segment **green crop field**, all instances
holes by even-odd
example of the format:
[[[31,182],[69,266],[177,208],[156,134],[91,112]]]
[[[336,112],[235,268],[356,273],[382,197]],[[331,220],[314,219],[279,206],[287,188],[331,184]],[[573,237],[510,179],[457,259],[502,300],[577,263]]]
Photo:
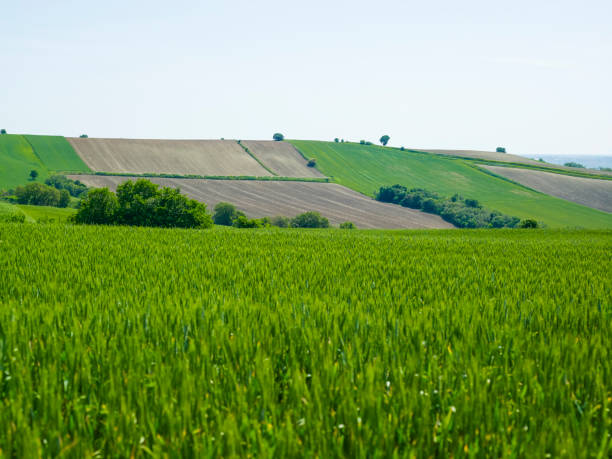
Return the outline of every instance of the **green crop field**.
[[[477,199],[488,208],[522,218],[534,218],[552,227],[612,228],[612,214],[597,210],[531,190],[490,174],[470,165],[468,161],[423,153],[415,153],[396,149],[348,143],[290,140],[307,158],[316,158],[318,169],[336,182],[363,193],[372,196],[380,186],[398,184],[410,187],[421,187],[448,196],[458,193],[470,198]]]
[[[31,146],[23,136],[7,134],[9,135],[0,135],[0,189],[8,189],[28,182],[30,170],[37,170],[39,174],[38,180],[44,180],[48,175],[48,170],[41,162],[34,152]]]
[[[188,457],[242,456],[247,457],[451,457],[609,457],[612,450],[612,361],[611,232],[539,230],[363,231],[321,230],[168,230],[116,227],[0,224],[0,457],[72,456],[129,457],[161,456]]]
[[[35,153],[49,170],[60,172],[71,172],[75,173],[84,172],[91,172],[90,170],[78,155],[70,144],[63,136],[23,135],[23,137],[29,142]]]
[[[20,209],[26,216],[27,221],[36,222],[54,222],[56,223],[67,222],[70,217],[76,213],[76,209],[70,208],[62,208],[46,206],[28,205],[17,205],[16,207]]]
[[[87,167],[64,137],[57,136],[9,135],[0,135],[0,189],[9,189],[28,183],[30,171],[35,169],[39,174],[37,181],[43,182],[52,172],[90,172]]]

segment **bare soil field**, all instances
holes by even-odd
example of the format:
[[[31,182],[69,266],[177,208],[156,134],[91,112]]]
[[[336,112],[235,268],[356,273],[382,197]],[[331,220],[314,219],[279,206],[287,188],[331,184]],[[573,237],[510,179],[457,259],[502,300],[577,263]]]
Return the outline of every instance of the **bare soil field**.
[[[234,141],[230,140],[155,140],[131,139],[67,138],[81,158],[93,171],[127,173],[156,173],[235,176],[245,175],[250,176],[272,176]]]
[[[307,162],[297,150],[294,146],[287,142],[281,141],[242,141],[242,144],[248,148],[263,164],[280,176],[293,177],[324,177],[324,175],[315,168],[307,166]]]
[[[519,168],[483,165],[482,167],[494,173],[512,180],[535,190],[590,207],[612,213],[612,180],[585,178]]]
[[[537,161],[521,156],[510,154],[484,151],[470,150],[452,150],[430,149],[426,150],[420,149],[415,150],[416,151],[467,158],[504,162],[527,164],[540,167],[560,169],[563,170],[577,172],[584,172],[599,175],[612,175],[611,172],[592,169],[573,168],[564,166]]]
[[[221,201],[233,203],[250,217],[260,217],[281,215],[291,217],[306,211],[317,211],[329,219],[333,226],[345,221],[351,221],[361,228],[454,228],[438,216],[391,204],[381,203],[340,185],[329,183],[236,180],[167,179],[161,178],[151,178],[150,180],[161,185],[180,188],[184,193],[197,200],[206,203],[210,212],[217,203]],[[113,190],[129,177],[75,175],[71,177],[93,187],[107,187]]]

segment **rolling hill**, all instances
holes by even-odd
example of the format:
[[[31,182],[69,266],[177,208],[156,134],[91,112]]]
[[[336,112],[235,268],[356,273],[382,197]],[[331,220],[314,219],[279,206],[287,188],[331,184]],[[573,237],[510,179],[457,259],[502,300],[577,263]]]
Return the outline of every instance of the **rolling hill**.
[[[212,206],[219,201],[231,201],[252,217],[282,214],[290,216],[306,210],[317,210],[334,222],[353,220],[361,227],[395,228],[400,227],[440,227],[440,220],[424,213],[408,214],[398,206],[393,211],[370,199],[380,186],[397,184],[428,189],[447,197],[457,193],[477,200],[490,209],[521,218],[534,218],[550,227],[612,228],[610,177],[601,173],[601,180],[563,175],[576,172],[551,168],[550,174],[542,163],[507,154],[461,150],[434,150],[430,153],[360,144],[297,140],[282,142],[269,141],[201,140],[168,140],[65,138],[58,136],[4,135],[0,137],[0,188],[8,189],[27,182],[30,170],[37,169],[40,182],[53,172],[89,174],[93,171],[100,176],[79,175],[85,183],[114,186],[128,175],[153,175],[166,174],[175,176],[157,182],[180,187],[194,197]],[[231,178],[235,180],[198,180],[186,176]],[[317,159],[317,168],[307,167],[307,159]],[[335,181],[335,185],[323,183],[299,183],[313,181]],[[263,178],[272,181],[295,180],[299,182],[262,182]]]
[[[370,196],[381,186],[399,184],[409,187],[420,187],[448,196],[459,193],[466,197],[476,199],[489,208],[522,218],[534,218],[552,227],[612,228],[612,214],[604,212],[538,192],[504,178],[483,170],[464,160],[455,158],[370,145],[316,141],[290,140],[306,158],[317,158],[317,168],[335,182]]]

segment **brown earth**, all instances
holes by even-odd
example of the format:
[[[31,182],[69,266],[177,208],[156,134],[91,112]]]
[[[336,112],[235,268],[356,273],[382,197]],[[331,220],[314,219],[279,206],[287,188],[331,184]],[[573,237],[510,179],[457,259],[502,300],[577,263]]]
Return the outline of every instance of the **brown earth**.
[[[612,175],[611,172],[592,169],[574,168],[537,161],[521,156],[505,153],[501,153],[485,151],[469,150],[455,150],[433,149],[424,150],[419,148],[417,151],[435,154],[455,156],[459,157],[504,162],[508,162],[532,165],[547,168],[552,168],[576,172],[582,172],[597,175]]]
[[[297,150],[294,146],[287,142],[281,141],[242,141],[242,144],[266,166],[280,176],[291,177],[324,177],[324,175],[315,168],[307,166],[307,162]]]
[[[187,195],[207,204],[209,211],[220,201],[233,203],[250,217],[260,217],[281,215],[291,217],[306,211],[317,211],[329,219],[333,226],[345,221],[351,221],[361,228],[454,228],[438,216],[391,204],[382,203],[337,184],[328,183],[238,180],[167,179],[161,178],[151,178],[150,180],[163,186],[178,187]],[[129,177],[81,175],[69,176],[93,187],[107,187],[113,190]]]
[[[482,167],[494,173],[512,180],[535,190],[593,208],[612,213],[612,180],[583,178],[554,173],[509,167],[482,165]]]
[[[233,176],[272,176],[233,140],[160,140],[126,139],[68,138],[68,140],[85,163],[94,171],[125,173],[155,173]]]

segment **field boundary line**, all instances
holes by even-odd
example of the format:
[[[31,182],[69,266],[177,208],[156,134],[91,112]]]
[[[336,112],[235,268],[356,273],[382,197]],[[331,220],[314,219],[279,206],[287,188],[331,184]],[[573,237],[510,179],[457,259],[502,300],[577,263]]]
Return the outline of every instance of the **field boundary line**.
[[[265,165],[256,155],[249,150],[249,148],[242,144],[241,140],[237,140],[238,145],[248,154],[267,171],[271,173],[274,176],[278,176],[278,174]]]

